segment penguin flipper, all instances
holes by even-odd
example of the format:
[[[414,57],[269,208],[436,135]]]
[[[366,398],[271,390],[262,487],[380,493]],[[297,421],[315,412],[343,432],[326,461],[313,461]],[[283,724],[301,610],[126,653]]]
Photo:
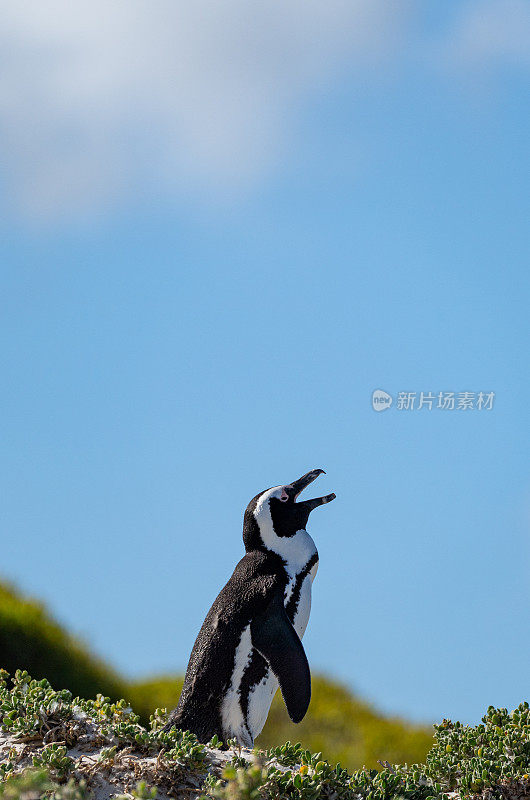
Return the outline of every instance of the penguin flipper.
[[[298,723],[303,719],[307,711],[311,696],[311,679],[309,666],[303,646],[285,610],[282,592],[276,594],[263,613],[254,617],[250,623],[252,643],[255,648],[267,661],[278,681],[289,716],[293,722]]]

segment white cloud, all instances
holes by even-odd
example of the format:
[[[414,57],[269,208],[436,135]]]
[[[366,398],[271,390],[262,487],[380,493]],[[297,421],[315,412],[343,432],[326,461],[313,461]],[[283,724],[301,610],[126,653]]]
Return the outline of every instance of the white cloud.
[[[7,203],[23,215],[51,219],[92,211],[140,193],[201,191],[223,195],[249,189],[281,161],[300,105],[313,94],[321,92],[341,69],[369,69],[386,58],[398,43],[409,14],[409,2],[388,4],[385,0],[193,0],[109,0],[4,0],[0,12],[0,155]]]
[[[447,44],[447,51],[451,63],[459,68],[486,70],[506,66],[514,66],[518,67],[530,65],[530,3],[526,0],[473,0],[461,6],[460,13],[455,22],[450,39]]]
[[[4,183],[0,199],[5,211],[34,219],[55,220],[100,212],[131,198],[195,194],[222,199],[250,191],[280,166],[302,133],[300,110],[343,74],[366,83],[380,64],[396,63],[395,56],[419,59],[419,69],[431,69],[439,56],[458,76],[479,74],[508,65],[530,65],[530,4],[528,0],[468,0],[447,10],[448,24],[442,39],[420,30],[421,7],[414,0],[392,3],[382,0],[95,0],[5,0],[0,6],[0,175]]]

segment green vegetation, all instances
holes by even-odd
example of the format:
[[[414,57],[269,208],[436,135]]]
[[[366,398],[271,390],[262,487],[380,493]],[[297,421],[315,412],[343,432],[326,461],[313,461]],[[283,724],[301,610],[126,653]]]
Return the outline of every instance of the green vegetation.
[[[321,676],[314,676],[312,683],[312,698],[309,711],[305,719],[295,727],[290,720],[279,692],[274,699],[265,728],[256,741],[256,746],[267,749],[294,737],[301,741],[306,749],[323,752],[328,760],[341,763],[351,769],[363,766],[377,767],[379,760],[416,762],[424,759],[433,742],[432,731],[424,727],[411,725],[397,719],[385,718],[367,704],[355,698],[349,690]],[[180,692],[181,680],[166,678],[151,681],[129,684],[127,697],[143,719],[147,719],[154,707],[171,708]]]
[[[155,708],[165,708],[169,709],[173,708],[176,704],[181,692],[183,681],[182,677],[178,676],[163,676],[142,681],[132,682],[127,683],[127,694],[132,704],[142,720],[147,721]]]
[[[0,651],[2,658],[1,666],[13,675],[17,669],[26,670],[38,679],[45,678],[54,686],[65,686],[74,694],[85,697],[95,697],[99,692],[115,701],[125,696],[145,726],[156,708],[170,709],[176,705],[182,685],[182,678],[168,676],[141,682],[127,682],[98,660],[58,625],[40,603],[24,598],[11,587],[0,584]],[[430,729],[385,717],[352,695],[349,690],[323,677],[314,676],[310,709],[303,722],[296,726],[289,720],[280,693],[275,697],[265,729],[256,743],[259,747],[270,748],[295,737],[309,750],[322,752],[330,762],[340,762],[351,770],[361,766],[378,767],[378,760],[417,762],[423,761],[433,741]]]
[[[168,715],[158,709],[151,717],[149,727],[144,727],[124,699],[114,703],[100,694],[93,701],[75,697],[67,690],[55,691],[45,679],[35,681],[24,671],[17,671],[12,681],[3,669],[0,673],[0,799],[5,800],[88,800],[93,792],[100,798],[134,798],[152,800],[156,797],[184,797],[205,800],[472,800],[517,800],[530,797],[530,712],[528,703],[522,703],[514,712],[490,707],[481,724],[473,728],[445,720],[435,728],[435,742],[424,763],[405,765],[382,764],[382,770],[363,769],[350,773],[339,764],[334,765],[296,743],[253,753],[236,748],[221,753],[218,740],[202,746],[190,732],[161,730]]]
[[[277,763],[271,768],[255,766],[236,769],[228,765],[223,774],[224,781],[212,782],[212,795],[220,800],[244,800],[261,797],[281,797],[311,800],[330,797],[351,800],[443,800],[481,797],[487,799],[530,798],[530,713],[528,703],[523,703],[510,714],[504,709],[489,708],[480,725],[472,727],[444,720],[442,724],[435,727],[435,742],[424,764],[396,765],[385,763],[380,771],[363,769],[350,774],[338,765],[334,767],[321,759],[321,753],[314,755],[297,745],[286,745],[267,752],[267,760],[274,756]]]
[[[102,692],[116,698],[123,694],[123,682],[107,665],[90,655],[84,647],[58,625],[40,602],[22,597],[14,588],[5,583],[0,583],[0,639],[1,667],[12,673],[19,668],[28,670],[36,678],[47,678],[54,685],[67,687],[75,693],[86,696]]]
[[[7,737],[0,766],[1,796],[14,792],[24,781],[39,780],[37,794],[57,789],[69,777],[89,784],[96,773],[107,774],[115,764],[122,766],[123,755],[135,754],[146,757],[156,754],[158,759],[148,761],[144,769],[154,778],[173,788],[194,775],[205,772],[206,749],[191,733],[173,729],[167,733],[160,729],[168,717],[162,712],[155,712],[147,729],[141,725],[138,717],[123,699],[115,703],[99,693],[94,701],[76,697],[68,690],[55,691],[46,679],[33,680],[26,671],[18,670],[11,683],[7,671],[0,670],[0,729]],[[71,791],[83,789],[76,783],[70,785]],[[30,764],[37,772],[27,770]],[[25,742],[21,749],[16,745]]]
[[[351,769],[363,766],[378,767],[378,760],[387,760],[391,762],[420,761],[424,759],[433,742],[432,729],[409,724],[397,719],[385,718],[371,707],[354,697],[349,690],[320,676],[314,676],[312,683],[312,699],[309,712],[305,719],[295,727],[290,721],[280,694],[276,696],[264,730],[257,742],[260,747],[269,748],[294,737],[303,743],[304,747],[314,752],[322,751],[329,761],[341,763]]]

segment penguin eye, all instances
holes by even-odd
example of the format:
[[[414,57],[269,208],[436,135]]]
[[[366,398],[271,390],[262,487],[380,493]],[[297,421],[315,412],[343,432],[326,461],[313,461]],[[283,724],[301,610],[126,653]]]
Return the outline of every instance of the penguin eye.
[[[285,489],[282,489],[282,492],[280,498],[279,498],[281,502],[287,502],[289,498],[289,497]]]

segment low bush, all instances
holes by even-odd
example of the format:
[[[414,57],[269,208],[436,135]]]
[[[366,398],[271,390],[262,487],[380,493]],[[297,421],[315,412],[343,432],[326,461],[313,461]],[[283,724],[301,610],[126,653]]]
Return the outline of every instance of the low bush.
[[[95,791],[97,798],[137,798],[141,800],[174,797],[196,798],[202,800],[470,800],[519,800],[530,797],[530,709],[526,701],[512,712],[490,707],[479,726],[467,726],[447,720],[436,726],[434,743],[424,763],[393,765],[384,760],[380,770],[363,768],[352,773],[297,744],[288,743],[268,750],[247,751],[229,744],[223,752],[217,738],[204,746],[189,732],[162,729],[168,715],[162,710],[155,711],[147,728],[123,699],[115,703],[101,694],[94,701],[72,696],[68,690],[55,691],[46,679],[32,680],[27,672],[18,670],[12,681],[4,670],[0,674],[0,799],[5,800],[88,800]]]

